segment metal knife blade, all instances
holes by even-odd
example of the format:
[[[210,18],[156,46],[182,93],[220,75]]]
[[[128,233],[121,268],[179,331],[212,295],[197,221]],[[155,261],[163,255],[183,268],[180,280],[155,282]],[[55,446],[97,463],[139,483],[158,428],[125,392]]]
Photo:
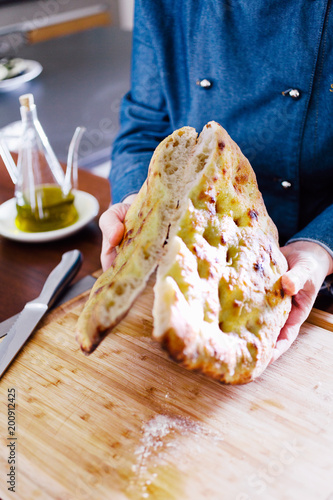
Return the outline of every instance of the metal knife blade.
[[[89,274],[72,285],[69,285],[68,287],[54,305],[53,308],[49,307],[49,310],[57,307],[63,304],[87,291],[92,288],[95,282],[96,282],[96,278],[90,275]],[[12,326],[17,320],[20,313],[18,313],[5,320],[0,323],[0,339],[5,336],[10,330]]]
[[[54,303],[64,289],[76,274],[81,264],[82,260],[81,252],[77,249],[63,254],[61,262],[53,270],[48,277],[39,296],[26,304],[15,323],[8,332],[5,339],[0,343],[0,378],[16,355],[28,339],[39,322],[45,313]]]

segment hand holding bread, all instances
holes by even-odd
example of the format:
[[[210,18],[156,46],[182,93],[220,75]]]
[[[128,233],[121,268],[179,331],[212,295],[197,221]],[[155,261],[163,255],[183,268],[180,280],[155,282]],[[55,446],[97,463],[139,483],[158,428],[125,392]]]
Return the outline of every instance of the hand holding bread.
[[[278,359],[291,345],[298,335],[301,326],[309,315],[319,291],[326,276],[333,273],[333,259],[325,249],[316,242],[308,241],[296,241],[280,249],[288,261],[289,271],[282,276],[282,284],[286,294],[293,296],[293,303],[292,308],[286,323],[282,329],[277,340],[270,363]]]
[[[135,197],[135,195],[130,195],[125,199],[123,203],[119,203],[111,206],[108,210],[101,215],[99,223],[103,237],[101,255],[101,262],[103,271],[106,271],[111,265],[117,253],[116,248],[121,242],[123,238],[125,229],[124,220],[127,212],[131,204]]]

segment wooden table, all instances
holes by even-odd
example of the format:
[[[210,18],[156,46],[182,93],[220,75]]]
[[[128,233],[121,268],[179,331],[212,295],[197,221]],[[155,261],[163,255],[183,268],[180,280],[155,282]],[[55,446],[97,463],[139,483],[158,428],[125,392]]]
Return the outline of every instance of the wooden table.
[[[51,270],[60,262],[61,256],[64,252],[76,248],[83,253],[83,264],[77,276],[73,282],[95,271],[100,268],[101,233],[98,224],[98,216],[96,219],[78,233],[64,239],[41,244],[25,243],[8,240],[0,236],[0,322],[15,314],[21,310],[27,301],[31,300],[37,296],[41,290],[42,286]],[[93,194],[99,202],[100,206],[99,216],[107,208],[110,202],[110,190],[108,180],[94,175],[87,171],[79,170],[79,189]],[[14,196],[14,186],[0,158],[0,204]]]

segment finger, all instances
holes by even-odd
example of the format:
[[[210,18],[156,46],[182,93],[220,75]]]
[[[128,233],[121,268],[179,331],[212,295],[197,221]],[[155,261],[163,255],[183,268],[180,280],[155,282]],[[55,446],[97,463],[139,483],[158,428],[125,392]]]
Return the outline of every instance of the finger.
[[[100,258],[103,271],[106,271],[112,264],[115,258],[117,253],[115,248],[110,246],[108,241],[104,239],[103,240],[101,254]]]
[[[103,236],[102,246],[100,259],[101,261],[103,272],[110,267],[116,255],[115,247],[121,242],[124,234],[124,221],[129,205],[121,203],[113,206],[101,215],[99,223]]]
[[[103,234],[103,238],[109,243],[111,247],[117,246],[120,242],[123,236],[124,230],[124,221],[129,205],[125,204],[116,204],[108,210],[101,215],[99,222],[100,228]]]
[[[300,329],[300,325],[287,325],[282,329],[277,341],[269,364],[275,362],[282,354],[286,352],[298,336]]]
[[[281,281],[284,292],[288,295],[293,296],[295,295],[302,289],[309,278],[308,273],[308,269],[304,267],[301,263],[297,263],[286,273],[282,276]]]
[[[278,337],[273,353],[270,364],[280,357],[290,347],[297,337],[300,331],[301,326],[308,316],[313,304],[314,298],[309,302],[304,291],[300,291],[297,296],[292,299],[293,304],[288,318]]]

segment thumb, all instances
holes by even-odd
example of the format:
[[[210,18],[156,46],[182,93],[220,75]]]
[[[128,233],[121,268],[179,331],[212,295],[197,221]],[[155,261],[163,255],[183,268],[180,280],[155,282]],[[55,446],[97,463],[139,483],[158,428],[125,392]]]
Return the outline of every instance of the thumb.
[[[286,273],[281,277],[281,281],[284,292],[288,295],[293,296],[295,295],[302,289],[309,278],[308,273],[308,268],[302,262],[298,262]]]
[[[123,236],[124,230],[124,219],[128,209],[129,205],[121,203],[113,206],[108,210],[101,215],[99,222],[99,224],[103,234],[103,238],[104,242],[113,247],[117,246],[120,242]]]
[[[101,255],[101,262],[103,270],[104,271],[110,267],[116,256],[116,247],[122,240],[124,233],[124,221],[129,205],[122,203],[121,204],[113,205],[110,209],[103,213],[99,220],[99,224],[103,235]]]

